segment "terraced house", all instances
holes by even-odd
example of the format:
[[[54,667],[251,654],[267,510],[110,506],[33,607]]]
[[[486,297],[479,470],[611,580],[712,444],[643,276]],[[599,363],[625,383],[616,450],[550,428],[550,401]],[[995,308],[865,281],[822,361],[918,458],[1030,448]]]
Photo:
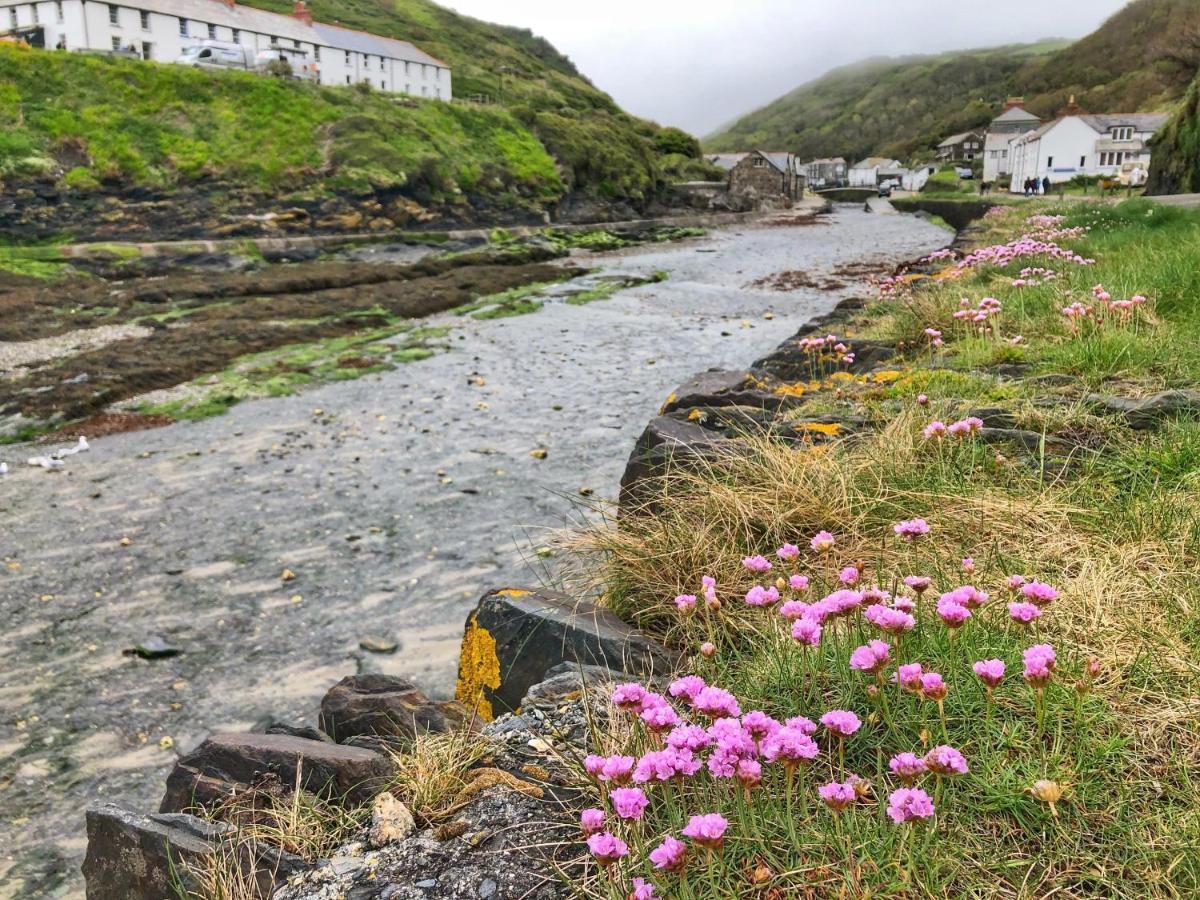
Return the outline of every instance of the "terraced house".
[[[364,82],[377,90],[433,99],[452,100],[451,71],[447,64],[404,41],[314,21],[303,0],[297,0],[290,16],[238,4],[230,0],[134,0],[112,3],[93,0],[0,0],[0,37],[19,38],[37,47],[70,51],[115,52],[163,63],[175,63],[189,48],[206,43],[233,52],[234,59],[243,51],[249,68],[268,51],[284,54],[303,75],[327,85],[348,85]]]

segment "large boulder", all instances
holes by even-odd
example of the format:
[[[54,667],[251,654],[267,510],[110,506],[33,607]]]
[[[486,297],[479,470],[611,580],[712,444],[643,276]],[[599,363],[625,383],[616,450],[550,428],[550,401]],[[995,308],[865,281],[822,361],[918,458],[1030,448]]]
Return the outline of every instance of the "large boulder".
[[[1087,401],[1101,412],[1122,416],[1131,429],[1142,430],[1157,427],[1164,419],[1181,416],[1200,414],[1200,391],[1182,390],[1169,390],[1144,398],[1132,398],[1094,394],[1088,395]]]
[[[794,407],[803,403],[805,399],[794,394],[775,392],[771,385],[772,379],[765,372],[711,370],[693,377],[678,387],[669,397],[660,411],[661,415],[698,408],[715,408],[729,406],[758,408],[772,411]]]
[[[516,710],[529,688],[543,680],[546,673],[560,663],[603,667],[637,677],[670,670],[670,661],[666,649],[620,620],[610,611],[592,603],[541,590],[503,589],[486,593],[468,619],[461,650],[457,699],[487,720],[501,713]]]
[[[443,732],[462,725],[470,719],[470,714],[462,705],[455,702],[434,702],[413,684],[401,678],[377,673],[369,673],[344,678],[328,691],[321,703],[320,729],[338,741],[361,735],[393,736],[407,738],[430,732]]]
[[[159,900],[184,895],[196,887],[193,871],[203,868],[215,854],[214,840],[221,830],[198,819],[193,819],[191,828],[175,817],[134,813],[115,804],[108,803],[86,811],[87,853],[82,867],[88,900]]]
[[[358,804],[373,798],[386,784],[393,771],[393,764],[385,756],[368,750],[279,734],[217,734],[204,741],[196,750],[180,759],[168,777],[166,792],[160,807],[161,812],[181,812],[198,807],[209,808],[235,792],[244,790],[268,776],[275,776],[288,789],[298,783],[307,791],[351,804]]]
[[[725,454],[738,452],[738,445],[730,441],[720,432],[704,426],[698,422],[671,416],[659,416],[650,421],[636,443],[621,478],[619,508],[622,516],[641,510],[652,510],[659,478],[671,468],[702,464],[707,460],[714,460]]]

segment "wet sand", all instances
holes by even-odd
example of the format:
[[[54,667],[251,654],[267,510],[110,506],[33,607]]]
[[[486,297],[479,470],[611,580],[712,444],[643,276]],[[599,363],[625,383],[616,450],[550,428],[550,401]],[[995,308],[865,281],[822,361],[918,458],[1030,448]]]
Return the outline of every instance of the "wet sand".
[[[743,366],[795,332],[805,320],[864,290],[862,279],[836,275],[844,289],[779,291],[746,286],[782,272],[803,270],[823,282],[849,263],[895,264],[948,244],[948,232],[917,219],[840,209],[821,226],[731,229],[702,240],[587,260],[619,273],[669,272],[669,279],[579,307],[552,302],[533,315],[487,321],[437,316],[428,322],[451,324],[450,352],[378,375],[316,388],[292,397],[242,403],[218,418],[99,439],[55,473],[24,467],[29,447],[0,447],[13,472],[0,485],[0,610],[7,622],[0,644],[5,662],[0,690],[0,896],[82,896],[83,810],[102,799],[153,807],[172,761],[214,730],[247,729],[264,716],[311,721],[321,694],[339,678],[366,666],[411,677],[433,694],[451,694],[463,617],[489,587],[538,582],[543,533],[573,521],[581,487],[611,501],[633,441],[673,387],[699,369]],[[157,634],[185,651],[173,658],[146,662],[121,651]],[[359,651],[361,637],[390,634],[401,646],[390,656]]]

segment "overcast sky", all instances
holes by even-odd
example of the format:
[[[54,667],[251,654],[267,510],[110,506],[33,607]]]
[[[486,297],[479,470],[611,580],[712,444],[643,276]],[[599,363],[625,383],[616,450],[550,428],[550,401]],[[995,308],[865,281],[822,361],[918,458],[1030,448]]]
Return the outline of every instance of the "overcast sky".
[[[874,55],[903,55],[1035,40],[1046,37],[1079,37],[1091,31],[1128,0],[665,0],[440,0],[459,11],[483,19],[531,28],[569,56],[583,73],[630,112],[703,135],[836,66]]]

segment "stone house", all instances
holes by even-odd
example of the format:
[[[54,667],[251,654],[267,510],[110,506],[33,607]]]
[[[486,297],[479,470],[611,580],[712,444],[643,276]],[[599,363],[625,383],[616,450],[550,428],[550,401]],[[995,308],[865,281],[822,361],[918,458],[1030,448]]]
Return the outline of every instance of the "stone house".
[[[1094,115],[1069,113],[1079,107],[1069,107],[1064,114],[1037,129],[1014,138],[1010,144],[1011,177],[1010,192],[1022,193],[1026,178],[1049,179],[1052,184],[1067,182],[1078,176],[1100,176],[1117,180],[1124,184],[1143,184],[1148,174],[1151,156],[1150,139],[1169,121],[1167,114],[1114,114]]]
[[[112,3],[89,0],[0,0],[0,34],[15,34],[31,45],[62,50],[119,53],[162,63],[175,63],[186,49],[209,42],[253,60],[258,52],[282,49],[306,68],[311,77],[325,85],[347,85],[365,82],[377,90],[443,100],[452,100],[451,70],[447,65],[408,42],[316,22],[302,0],[296,0],[291,16],[237,4],[234,0],[118,0]]]
[[[1005,104],[1000,114],[992,120],[985,134],[984,145],[984,162],[982,180],[986,182],[994,182],[1009,175],[1011,171],[1010,152],[1010,144],[1016,137],[1039,128],[1042,123],[1039,117],[1027,111],[1024,107],[1024,97],[1011,97]]]
[[[770,152],[757,150],[745,154],[729,171],[729,190],[732,197],[749,199],[757,208],[781,208],[789,206],[803,197],[804,179],[795,157],[788,152]]]
[[[982,154],[984,147],[984,133],[977,131],[970,131],[950,136],[939,144],[936,153],[937,160],[945,162],[973,161]]]

